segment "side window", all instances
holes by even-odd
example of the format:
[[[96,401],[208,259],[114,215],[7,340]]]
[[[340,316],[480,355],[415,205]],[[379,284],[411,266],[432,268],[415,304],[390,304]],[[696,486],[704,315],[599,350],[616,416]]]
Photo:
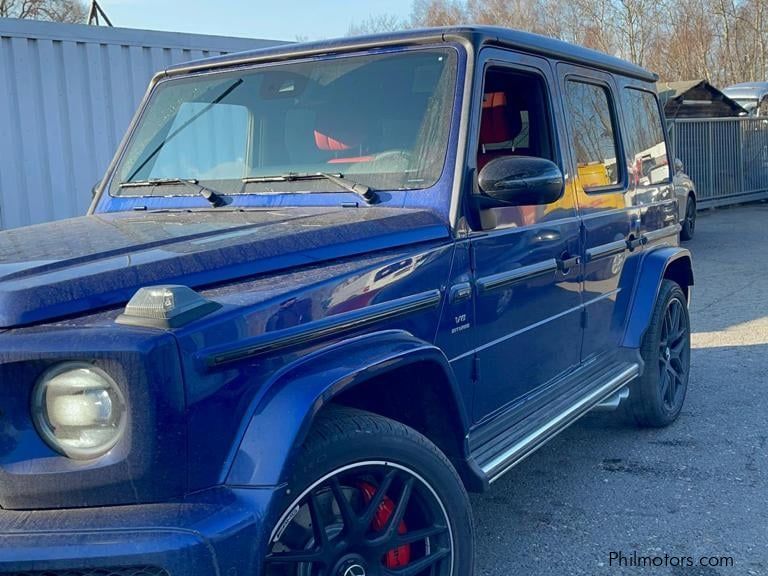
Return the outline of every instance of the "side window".
[[[495,158],[507,156],[523,156],[544,158],[557,163],[559,158],[556,152],[557,141],[553,126],[551,102],[544,76],[536,72],[499,66],[493,66],[486,68],[477,154],[478,171]],[[527,226],[567,216],[574,209],[567,192],[558,201],[545,205],[530,205],[497,207],[482,211],[483,226],[487,229],[496,227],[503,228]]]
[[[617,185],[622,180],[618,160],[619,155],[609,91],[603,86],[572,80],[567,82],[566,91],[566,108],[571,128],[572,146],[576,158],[578,177],[583,188],[588,191]]]
[[[658,101],[653,93],[631,88],[626,88],[623,94],[623,101],[627,123],[626,137],[628,170],[631,184],[637,186],[645,186],[667,182],[670,177],[667,151],[659,108]]]
[[[507,69],[500,67],[492,67],[487,70],[485,77],[477,160],[479,170],[494,158],[510,155],[531,156],[554,159],[551,132],[550,112],[547,105],[548,100],[544,80],[536,74]]]

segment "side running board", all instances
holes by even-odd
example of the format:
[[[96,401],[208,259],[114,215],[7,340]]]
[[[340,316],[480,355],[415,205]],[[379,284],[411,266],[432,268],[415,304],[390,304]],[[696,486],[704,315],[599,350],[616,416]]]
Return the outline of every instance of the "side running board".
[[[472,454],[491,484],[549,440],[580,418],[593,408],[623,388],[639,375],[641,369],[637,363],[623,363],[602,374],[592,382],[587,391],[576,397],[567,399],[567,404],[558,403],[553,407],[546,407],[527,417],[505,433],[472,451]]]

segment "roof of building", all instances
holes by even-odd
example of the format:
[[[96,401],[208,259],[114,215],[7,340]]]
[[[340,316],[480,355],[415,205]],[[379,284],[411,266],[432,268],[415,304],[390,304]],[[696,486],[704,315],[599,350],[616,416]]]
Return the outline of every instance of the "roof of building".
[[[706,80],[700,79],[698,80],[694,80],[670,82],[660,82],[657,87],[660,98],[667,100],[678,97],[696,87],[707,83]]]
[[[459,26],[416,30],[285,45],[220,56],[168,68],[165,74],[175,74],[299,57],[323,54],[355,51],[374,47],[411,45],[440,42],[460,41],[471,44],[475,49],[488,45],[518,49],[522,51],[556,58],[578,64],[584,64],[655,83],[657,76],[639,66],[603,53],[544,36],[500,27],[476,26]]]
[[[664,106],[665,114],[669,117],[705,117],[738,116],[747,113],[739,104],[704,79],[692,80],[661,83],[657,86],[660,100]]]
[[[141,29],[66,23],[27,19],[0,18],[0,36],[11,38],[26,38],[38,40],[51,40],[57,42],[99,43],[107,45],[119,45],[130,47],[152,48],[157,47],[173,49],[234,52],[287,43],[276,40],[242,38],[227,36],[148,30]]]

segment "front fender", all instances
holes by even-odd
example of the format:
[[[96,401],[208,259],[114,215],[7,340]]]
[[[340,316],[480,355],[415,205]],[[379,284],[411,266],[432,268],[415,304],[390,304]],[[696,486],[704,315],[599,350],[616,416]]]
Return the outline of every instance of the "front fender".
[[[440,349],[404,331],[389,330],[347,340],[313,353],[286,367],[274,376],[250,413],[252,414],[227,476],[226,484],[233,486],[274,486],[284,482],[295,450],[302,445],[318,412],[339,394],[365,381],[394,369],[416,363],[433,362],[442,369],[455,403],[459,420],[457,434],[465,435],[468,428],[467,414],[459,398],[456,380],[445,356]]]
[[[663,279],[670,278],[680,283],[685,292],[689,293],[689,289],[693,284],[693,275],[691,254],[687,249],[676,247],[664,247],[648,251],[642,258],[630,308],[630,314],[623,340],[622,346],[630,348],[639,348],[650,321]]]

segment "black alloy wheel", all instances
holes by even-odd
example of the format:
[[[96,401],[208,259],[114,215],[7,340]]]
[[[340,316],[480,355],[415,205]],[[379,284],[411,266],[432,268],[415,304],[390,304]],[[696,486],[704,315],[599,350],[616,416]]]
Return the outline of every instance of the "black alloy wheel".
[[[696,218],[697,213],[696,210],[696,200],[691,196],[689,196],[686,205],[686,213],[684,221],[682,223],[682,228],[680,234],[681,240],[691,240],[695,234]]]
[[[426,438],[403,424],[360,410],[332,407],[314,426],[303,448],[279,508],[280,514],[274,525],[264,561],[264,576],[457,576],[472,572],[473,531],[470,506],[462,484],[447,458]]]
[[[637,423],[641,426],[652,427],[664,427],[675,421],[681,412],[686,397],[690,372],[691,346],[690,331],[690,322],[685,294],[679,285],[671,280],[665,279],[662,283],[648,328],[641,347],[641,355],[645,364],[643,374],[630,385],[630,395],[627,407]]]
[[[681,405],[689,375],[690,353],[690,336],[685,303],[677,298],[673,298],[668,301],[662,324],[659,345],[659,357],[658,361],[660,392],[664,407],[670,414],[678,410]]]
[[[278,530],[273,536],[271,550],[266,559],[269,575],[332,576],[391,576],[450,575],[453,558],[452,537],[446,510],[430,486],[412,470],[390,462],[364,462],[336,471],[317,482],[295,501],[277,524]]]

